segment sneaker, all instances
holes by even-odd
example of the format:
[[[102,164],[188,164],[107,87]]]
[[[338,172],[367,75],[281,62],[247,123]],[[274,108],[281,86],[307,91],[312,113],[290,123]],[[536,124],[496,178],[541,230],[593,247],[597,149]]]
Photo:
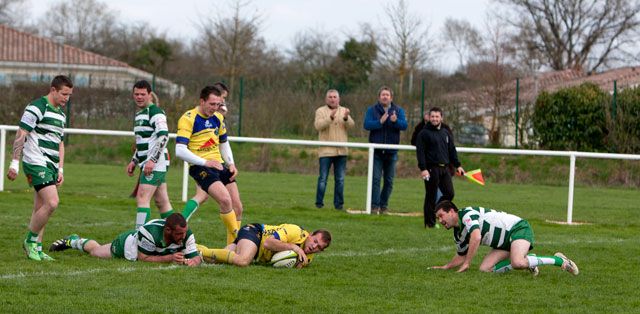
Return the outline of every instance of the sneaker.
[[[532,268],[528,268],[528,270],[534,277],[539,275],[540,273],[538,266],[536,266]]]
[[[383,206],[383,207],[380,208],[380,215],[384,215],[388,214],[388,210],[389,212],[388,208]]]
[[[66,250],[71,248],[70,241],[72,239],[79,239],[79,236],[75,234],[69,236],[62,239],[57,240],[53,242],[49,249],[49,251],[61,251]]]
[[[378,213],[378,207],[376,206],[372,206],[371,209],[371,214],[373,215],[377,215]]]
[[[319,209],[323,208],[323,205],[316,204],[315,206],[318,210]]]
[[[564,260],[561,266],[562,270],[566,271],[574,275],[578,275],[579,274],[579,270],[577,265],[563,254],[559,252],[554,254],[554,256],[559,257]]]
[[[39,254],[37,249],[38,247],[37,243],[33,242],[28,242],[24,239],[23,246],[26,252],[27,258],[37,261],[41,261],[41,258]]]
[[[45,253],[40,250],[39,253],[40,257],[42,261],[56,261],[55,259]]]

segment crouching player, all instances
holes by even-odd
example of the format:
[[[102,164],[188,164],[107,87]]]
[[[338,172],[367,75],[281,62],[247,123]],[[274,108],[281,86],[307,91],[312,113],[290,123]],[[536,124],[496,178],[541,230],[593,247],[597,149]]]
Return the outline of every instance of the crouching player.
[[[559,266],[564,270],[574,275],[578,275],[579,271],[577,265],[561,253],[557,253],[551,257],[537,256],[533,254],[527,255],[528,251],[533,248],[533,231],[527,221],[514,215],[480,207],[468,207],[460,210],[450,201],[442,201],[436,205],[435,214],[440,224],[447,229],[454,228],[454,238],[457,248],[457,253],[451,261],[445,265],[429,267],[433,269],[448,269],[460,266],[458,273],[467,270],[480,244],[488,246],[493,248],[483,260],[480,266],[480,270],[486,272],[504,273],[513,269],[529,269],[534,276],[539,274],[538,265],[552,265]]]
[[[197,266],[201,264],[201,260],[196,249],[195,239],[191,231],[188,227],[186,219],[180,213],[173,213],[165,219],[157,219],[149,221],[138,229],[122,233],[112,243],[101,245],[94,240],[81,238],[75,234],[56,241],[50,246],[50,251],[61,251],[71,248],[85,252],[99,258],[124,258],[131,261],[141,260],[149,262],[164,263],[173,262],[190,266]]]
[[[314,253],[322,252],[331,244],[331,234],[326,229],[319,229],[310,233],[299,226],[293,224],[267,225],[255,223],[245,225],[241,228],[235,241],[227,246],[223,249],[210,249],[201,245],[197,245],[198,250],[202,255],[206,261],[211,258],[213,262],[230,264],[240,266],[247,266],[253,259],[260,263],[268,263],[276,252],[291,250],[295,251],[298,255],[299,261],[296,267],[300,268],[309,264],[312,260]]]

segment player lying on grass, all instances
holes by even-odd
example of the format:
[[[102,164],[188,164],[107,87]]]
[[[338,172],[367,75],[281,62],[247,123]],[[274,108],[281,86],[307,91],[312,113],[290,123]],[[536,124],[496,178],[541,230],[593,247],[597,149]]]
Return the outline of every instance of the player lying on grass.
[[[457,248],[457,253],[451,261],[445,265],[429,267],[433,269],[448,269],[460,266],[458,273],[467,270],[480,244],[488,246],[493,248],[483,260],[480,266],[480,271],[500,273],[504,273],[513,269],[529,269],[534,276],[539,274],[538,265],[554,265],[558,266],[574,275],[578,275],[579,271],[577,265],[561,253],[557,253],[552,257],[537,256],[533,254],[526,255],[533,247],[533,231],[527,221],[514,215],[480,207],[468,207],[460,210],[450,201],[442,201],[436,205],[435,214],[440,224],[449,229],[454,228],[454,238]]]
[[[50,251],[61,251],[71,248],[86,252],[97,258],[124,258],[131,261],[140,260],[150,262],[162,263],[173,262],[190,266],[198,266],[202,262],[196,249],[194,236],[188,226],[185,218],[180,213],[174,213],[165,219],[157,219],[149,221],[138,229],[128,231],[119,235],[112,243],[101,245],[94,240],[81,238],[74,235],[56,241],[50,246]]]
[[[197,245],[197,247],[206,261],[230,264],[240,266],[247,266],[253,259],[260,263],[268,263],[276,252],[291,250],[295,251],[298,255],[299,261],[296,267],[300,268],[310,263],[314,253],[322,252],[331,244],[331,234],[326,229],[319,229],[311,233],[294,224],[268,225],[255,223],[245,225],[241,228],[235,241],[227,246],[223,249],[210,249],[202,245]]]

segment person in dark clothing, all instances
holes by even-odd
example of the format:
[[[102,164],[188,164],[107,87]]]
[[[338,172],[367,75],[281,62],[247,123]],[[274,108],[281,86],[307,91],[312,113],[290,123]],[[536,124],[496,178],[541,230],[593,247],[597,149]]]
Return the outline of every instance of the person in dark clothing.
[[[438,107],[432,107],[429,112],[429,121],[418,134],[416,141],[416,150],[418,165],[421,171],[421,175],[425,183],[425,198],[423,207],[424,215],[424,223],[426,228],[433,228],[435,225],[435,215],[434,210],[438,188],[442,192],[442,196],[441,200],[453,200],[454,194],[454,190],[450,172],[448,166],[451,162],[460,174],[464,174],[464,170],[459,161],[451,132],[443,127],[442,119],[443,121],[442,110]]]

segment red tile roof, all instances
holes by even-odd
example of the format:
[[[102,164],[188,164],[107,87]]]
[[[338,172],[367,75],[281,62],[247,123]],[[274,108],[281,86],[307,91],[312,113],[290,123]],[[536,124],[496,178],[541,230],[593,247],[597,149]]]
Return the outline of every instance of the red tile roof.
[[[0,61],[38,63],[58,63],[58,44],[52,40],[23,32],[0,24]],[[99,66],[126,67],[131,67],[123,62],[87,51],[67,45],[63,45],[62,60],[62,64],[77,64]]]

